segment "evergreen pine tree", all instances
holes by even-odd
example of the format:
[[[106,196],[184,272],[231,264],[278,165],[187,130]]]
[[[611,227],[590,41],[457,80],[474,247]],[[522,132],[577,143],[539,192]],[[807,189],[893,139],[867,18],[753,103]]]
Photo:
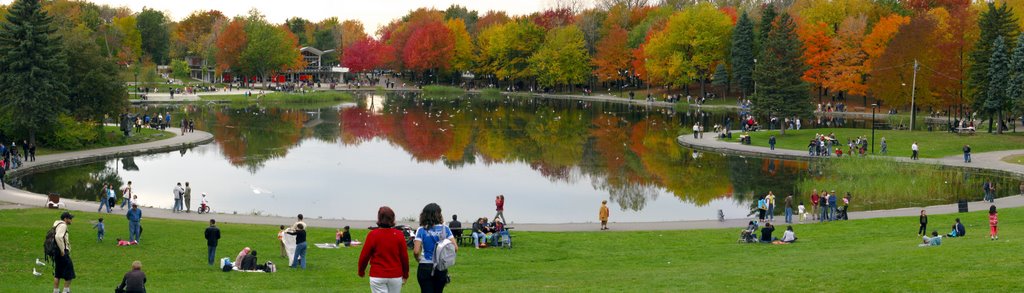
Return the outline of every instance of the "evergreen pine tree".
[[[801,79],[801,75],[805,70],[802,55],[803,46],[795,31],[796,25],[788,13],[781,13],[765,39],[765,43],[760,55],[758,65],[754,71],[757,93],[754,97],[753,111],[757,114],[767,114],[771,117],[796,117],[807,118],[812,114],[813,108],[810,102],[809,87],[807,83]],[[779,129],[784,133],[784,126]]]
[[[55,33],[55,28],[51,25],[52,19],[41,7],[39,0],[17,0],[10,6],[6,19],[0,26],[0,106],[15,133],[27,135],[30,143],[35,143],[36,135],[40,132],[51,128],[56,121],[66,94],[66,82],[65,77],[66,67],[60,39]]]
[[[1024,111],[1024,35],[1019,35],[1016,46],[1011,57],[1009,72],[1010,76],[1010,82],[1007,86],[1007,97],[1012,105],[1012,108],[1018,111]]]
[[[973,108],[977,110],[984,110],[989,117],[989,132],[993,130],[991,117],[994,112],[989,112],[986,106],[989,96],[989,87],[991,83],[989,76],[990,59],[993,53],[992,46],[998,37],[1003,37],[1008,49],[1015,47],[1014,42],[1019,32],[1019,28],[1017,24],[1017,19],[1013,14],[1012,10],[1006,6],[1006,2],[997,7],[995,3],[989,2],[987,10],[981,13],[979,19],[980,35],[974,50],[970,56],[972,64],[969,73],[968,86],[973,98]]]
[[[753,80],[752,76],[754,65],[754,43],[755,39],[754,32],[754,25],[745,10],[740,17],[733,32],[731,43],[730,58],[732,63],[733,75],[732,79],[737,85],[743,98],[753,91]]]
[[[729,78],[729,74],[725,64],[720,62],[717,66],[713,76],[713,84],[720,87],[724,88],[723,97],[724,99],[728,95],[730,82]]]
[[[992,54],[989,60],[990,64],[989,69],[988,78],[990,82],[987,98],[983,106],[987,113],[998,113],[998,118],[1001,123],[1002,119],[1002,114],[1009,104],[1007,93],[1008,86],[1010,82],[1010,73],[1009,60],[1006,53],[1007,47],[1002,36],[999,35],[992,46]],[[1002,127],[997,123],[997,133],[1002,133]]]

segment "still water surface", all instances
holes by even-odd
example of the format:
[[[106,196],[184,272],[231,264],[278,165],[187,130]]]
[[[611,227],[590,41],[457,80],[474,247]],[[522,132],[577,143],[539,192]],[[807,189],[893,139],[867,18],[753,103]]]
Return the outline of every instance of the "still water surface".
[[[640,222],[715,219],[721,209],[728,219],[747,216],[753,196],[772,190],[779,194],[788,191],[800,191],[798,182],[815,177],[808,163],[696,153],[675,144],[676,136],[686,133],[694,121],[723,121],[727,117],[738,118],[738,113],[679,112],[608,103],[516,98],[494,99],[466,98],[426,99],[414,96],[367,96],[355,103],[313,106],[254,106],[206,105],[140,108],[149,113],[171,111],[176,118],[186,116],[196,120],[197,128],[212,132],[216,142],[179,152],[122,158],[30,175],[16,182],[31,191],[95,200],[102,181],[121,186],[131,180],[142,205],[169,208],[173,205],[172,190],[176,182],[191,183],[193,210],[205,192],[215,212],[276,215],[373,220],[378,206],[392,206],[400,218],[414,218],[426,203],[438,202],[447,215],[458,214],[462,220],[494,216],[494,196],[506,195],[505,216],[514,223],[595,222],[601,200],[610,200],[613,221]]]

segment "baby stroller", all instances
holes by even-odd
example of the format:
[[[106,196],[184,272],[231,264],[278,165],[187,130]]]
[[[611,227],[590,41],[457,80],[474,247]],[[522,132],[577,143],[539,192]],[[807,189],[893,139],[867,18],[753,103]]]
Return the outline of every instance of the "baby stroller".
[[[847,206],[840,206],[838,207],[837,208],[837,219],[842,220],[848,220],[848,217]]]
[[[740,238],[736,241],[739,243],[757,243],[758,241],[756,232],[758,227],[757,222],[751,221],[747,228],[741,230]]]
[[[412,249],[414,246],[415,231],[410,227],[406,225],[398,225],[394,228],[402,231],[405,238],[408,249]]]

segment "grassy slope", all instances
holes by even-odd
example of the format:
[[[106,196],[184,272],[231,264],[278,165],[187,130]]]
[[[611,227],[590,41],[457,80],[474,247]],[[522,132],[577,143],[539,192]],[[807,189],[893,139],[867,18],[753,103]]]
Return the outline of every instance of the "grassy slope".
[[[954,155],[962,154],[962,145],[970,144],[974,153],[1003,150],[1016,149],[1024,147],[1024,133],[1016,134],[1009,133],[1000,135],[981,133],[971,136],[963,136],[946,132],[942,132],[883,130],[876,130],[876,139],[875,150],[877,155],[881,155],[880,150],[880,142],[882,137],[886,137],[888,148],[888,156],[910,156],[910,147],[913,142],[918,142],[921,150],[920,156],[927,158],[939,158]],[[847,139],[853,139],[859,136],[871,137],[871,129],[830,128],[818,129],[787,130],[785,136],[780,136],[778,131],[764,131],[752,132],[752,145],[768,147],[768,139],[769,135],[775,135],[777,139],[776,148],[799,150],[806,151],[809,140],[813,138],[816,133],[835,133],[837,138],[844,147],[843,152],[847,152],[846,145]],[[738,142],[738,135],[734,135],[734,140]]]
[[[1024,165],[1024,155],[1016,155],[1012,156],[1009,156],[1002,159],[1005,162],[1016,164],[1020,164]]]
[[[504,287],[504,292],[570,291],[643,292],[711,291],[726,292],[788,288],[794,291],[856,290],[865,292],[888,291],[991,291],[1010,292],[1024,290],[1024,284],[1017,281],[1024,266],[1019,260],[1022,208],[1001,211],[1001,241],[988,241],[986,214],[931,215],[932,228],[945,233],[954,217],[964,218],[969,239],[946,239],[942,247],[918,248],[917,217],[891,218],[796,226],[800,243],[786,246],[735,243],[739,229],[637,232],[516,233],[516,249],[460,250],[459,263],[452,271],[451,292],[476,292],[484,288]],[[70,231],[78,279],[74,281],[75,292],[104,292],[116,285],[132,260],[141,260],[149,280],[148,289],[154,292],[314,292],[366,292],[368,284],[355,274],[359,249],[309,249],[309,269],[301,272],[284,268],[285,261],[277,256],[276,226],[220,224],[223,236],[217,257],[234,257],[244,245],[260,251],[260,262],[271,260],[283,267],[277,274],[223,273],[205,264],[204,222],[144,219],[143,245],[132,247],[115,247],[113,239],[127,234],[124,216],[107,214],[107,241],[97,244],[90,222],[98,215],[78,212]],[[41,291],[52,285],[50,266],[43,278],[30,275],[33,260],[38,256],[43,235],[58,214],[57,210],[0,210],[0,244],[7,249],[0,253],[0,291],[13,292]],[[312,229],[309,240],[314,243],[333,241],[333,229]],[[366,230],[353,229],[354,238],[363,239]],[[417,286],[413,277],[405,289],[413,291]]]
[[[170,138],[175,135],[169,132],[157,130],[149,128],[143,128],[140,134],[134,134],[127,139],[121,139],[121,133],[118,127],[114,126],[104,126],[104,136],[116,137],[103,142],[86,146],[82,148],[73,150],[55,149],[43,147],[37,148],[37,156],[67,152],[72,151],[76,151],[99,148],[118,146],[135,144],[148,142]]]

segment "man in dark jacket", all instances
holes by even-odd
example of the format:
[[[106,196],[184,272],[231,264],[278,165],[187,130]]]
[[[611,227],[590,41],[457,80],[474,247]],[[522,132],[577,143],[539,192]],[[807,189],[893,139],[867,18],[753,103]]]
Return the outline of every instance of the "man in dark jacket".
[[[219,228],[215,226],[215,220],[211,218],[210,222],[210,226],[205,230],[205,238],[208,243],[208,264],[213,265],[215,257],[215,253],[218,241],[221,237]]]

